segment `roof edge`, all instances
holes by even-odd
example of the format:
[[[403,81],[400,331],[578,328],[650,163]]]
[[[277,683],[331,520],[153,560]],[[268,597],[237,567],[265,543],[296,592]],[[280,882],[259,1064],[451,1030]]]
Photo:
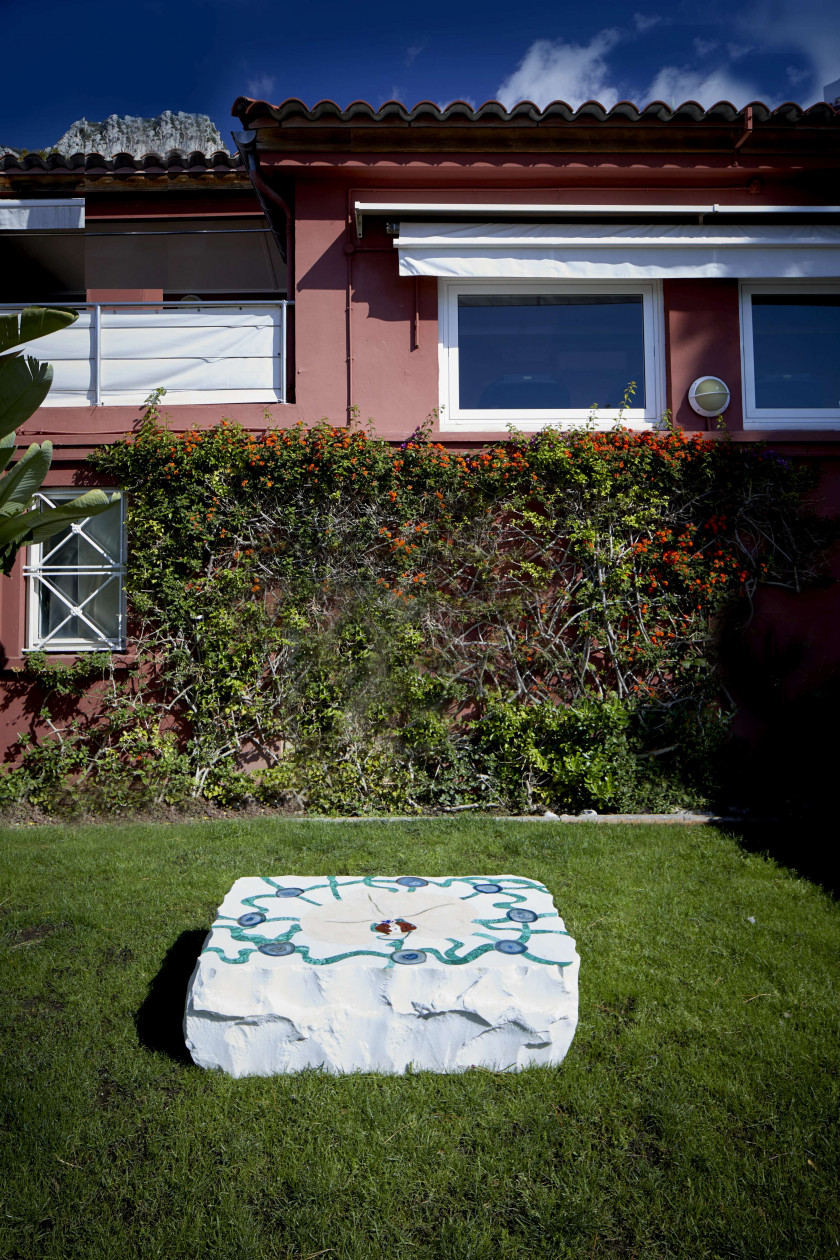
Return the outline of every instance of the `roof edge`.
[[[422,101],[410,108],[400,101],[391,100],[376,108],[364,100],[353,101],[344,110],[333,100],[324,99],[310,107],[298,98],[290,98],[275,105],[265,100],[239,96],[233,104],[232,113],[246,129],[256,120],[269,119],[280,125],[297,122],[405,124],[426,120],[440,124],[526,121],[538,123],[552,121],[597,123],[645,121],[691,123],[734,123],[738,121],[796,123],[804,119],[811,123],[838,123],[840,110],[822,101],[805,108],[793,102],[785,102],[772,108],[760,101],[753,101],[738,109],[730,101],[720,101],[706,108],[694,100],[673,107],[661,101],[653,101],[640,108],[631,101],[619,101],[609,108],[594,100],[585,101],[575,109],[566,102],[558,100],[541,107],[530,101],[520,101],[509,109],[497,100],[488,100],[476,108],[459,99],[443,107],[432,101]]]

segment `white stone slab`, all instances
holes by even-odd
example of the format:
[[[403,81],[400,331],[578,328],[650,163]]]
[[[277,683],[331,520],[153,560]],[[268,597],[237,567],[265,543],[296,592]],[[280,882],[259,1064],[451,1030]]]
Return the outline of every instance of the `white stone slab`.
[[[498,1071],[561,1063],[569,1047],[577,1024],[579,958],[546,886],[520,876],[452,877],[250,877],[237,880],[222,903],[191,980],[184,1021],[186,1044],[198,1066],[220,1068],[232,1076],[269,1075],[316,1067],[330,1072],[430,1070],[444,1073],[476,1066]]]

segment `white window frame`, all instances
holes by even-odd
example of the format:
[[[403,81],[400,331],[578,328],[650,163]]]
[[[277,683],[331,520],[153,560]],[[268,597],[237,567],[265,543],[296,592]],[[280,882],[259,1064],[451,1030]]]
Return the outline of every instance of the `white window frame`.
[[[599,281],[568,282],[532,280],[464,280],[447,278],[439,281],[440,430],[465,430],[506,431],[511,424],[524,431],[537,431],[546,427],[575,428],[593,423],[597,429],[611,429],[619,420],[628,429],[647,430],[660,422],[665,408],[664,321],[661,281]],[[551,293],[576,295],[631,294],[643,297],[643,314],[646,402],[645,408],[631,406],[622,412],[617,408],[599,408],[590,420],[590,412],[578,408],[489,410],[461,408],[459,402],[458,301],[459,295],[492,293],[532,294]]]
[[[103,557],[102,565],[74,566],[49,564],[57,545],[54,538],[28,546],[24,571],[26,586],[26,645],[23,652],[46,652],[50,654],[124,650],[126,615],[124,582],[126,551],[125,495],[121,495],[119,506],[119,555],[115,558],[109,556],[97,541],[84,532],[88,518],[71,526],[72,531],[84,534],[87,540]],[[84,638],[60,637],[61,622],[51,634],[42,638],[39,633],[40,609],[39,591],[46,585],[51,592],[67,605],[66,621],[73,615],[79,616],[89,627],[91,634]],[[116,582],[119,588],[118,611],[118,635],[112,638],[103,635],[96,625],[85,618],[84,606],[110,582]],[[76,607],[70,605],[57,583],[50,581],[52,577],[69,573],[82,575],[103,574],[103,582]],[[35,496],[36,501],[43,509],[77,498],[88,491],[89,487],[42,489]]]
[[[836,408],[760,408],[756,406],[752,309],[752,298],[754,294],[796,295],[840,293],[840,279],[820,282],[784,281],[741,282],[740,289],[742,379],[744,429],[840,429],[840,405]]]

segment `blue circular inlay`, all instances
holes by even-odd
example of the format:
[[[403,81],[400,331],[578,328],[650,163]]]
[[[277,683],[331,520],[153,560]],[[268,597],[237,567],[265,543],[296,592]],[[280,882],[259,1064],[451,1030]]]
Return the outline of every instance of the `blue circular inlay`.
[[[405,877],[398,877],[395,882],[400,885],[412,888],[427,886],[428,881],[418,877],[409,876]]]
[[[295,946],[292,942],[286,941],[277,941],[263,944],[258,947],[260,953],[274,957],[283,957],[295,953]]]
[[[289,898],[301,896],[304,890],[298,887],[285,887],[277,889],[275,896],[279,898]]]
[[[256,926],[266,921],[266,916],[258,912],[249,912],[240,916],[237,921],[239,925],[247,928]]]
[[[513,908],[507,911],[507,918],[518,923],[530,923],[536,921],[538,917],[536,913],[530,910],[522,908]]]
[[[502,890],[501,886],[495,883],[486,882],[474,883],[473,888],[480,893],[493,894],[501,892]]]
[[[522,942],[513,940],[501,940],[496,942],[494,946],[495,950],[504,954],[520,954],[526,952],[526,947]]]
[[[392,960],[396,963],[407,964],[417,964],[425,962],[427,956],[424,951],[404,950],[400,950],[391,955]]]

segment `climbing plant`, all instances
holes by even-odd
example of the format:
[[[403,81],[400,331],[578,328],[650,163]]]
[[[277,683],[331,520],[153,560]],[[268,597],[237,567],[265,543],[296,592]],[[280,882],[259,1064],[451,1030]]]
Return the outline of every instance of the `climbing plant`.
[[[234,803],[250,800],[340,812],[476,808],[661,809],[708,801],[715,792],[715,756],[725,738],[733,707],[717,673],[715,645],[727,617],[748,612],[759,585],[808,582],[829,532],[802,508],[809,476],[766,448],[670,430],[632,432],[622,427],[517,435],[476,452],[458,452],[431,441],[425,425],[397,450],[363,426],[272,429],[254,437],[227,420],[211,430],[175,434],[153,406],[138,433],[92,457],[128,491],[130,632],[137,659],[127,672],[106,668],[85,734],[69,720],[27,754],[2,791],[53,802],[98,801],[112,808],[192,798]],[[49,696],[71,684],[42,660],[32,666]]]

